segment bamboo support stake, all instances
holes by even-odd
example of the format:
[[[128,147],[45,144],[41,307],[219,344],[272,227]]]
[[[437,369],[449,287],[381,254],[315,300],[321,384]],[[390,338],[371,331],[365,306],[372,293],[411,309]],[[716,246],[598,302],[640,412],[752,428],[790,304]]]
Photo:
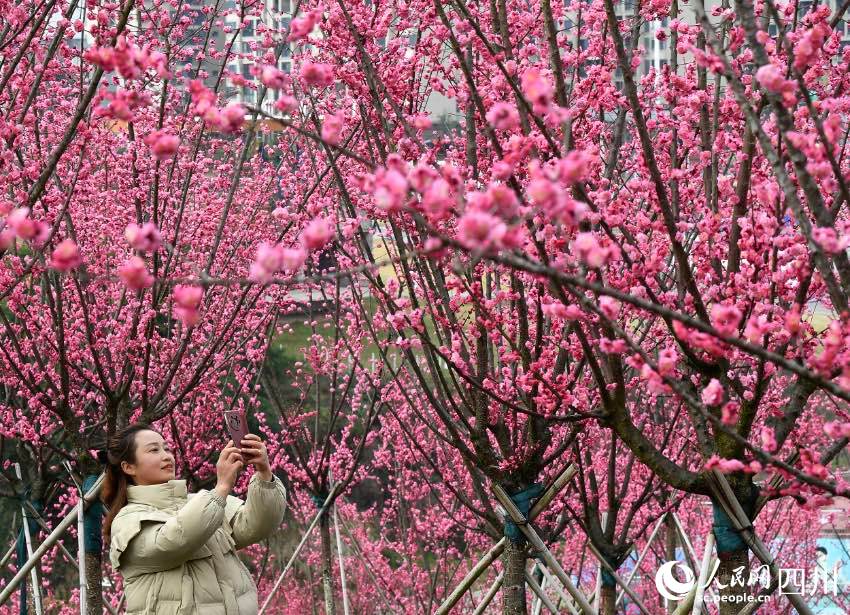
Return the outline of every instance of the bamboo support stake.
[[[45,531],[49,531],[49,527],[45,521],[32,506],[29,502],[25,502],[25,506],[28,508],[30,513],[35,520]],[[57,542],[57,546],[66,559],[73,567],[78,569],[79,565],[73,556],[61,542]],[[117,612],[113,606],[108,602],[104,600],[104,606],[109,610],[112,615],[117,615]],[[112,588],[115,589],[115,586],[110,576],[106,576],[106,578]]]
[[[435,612],[435,615],[447,615],[450,611],[476,580],[486,571],[489,566],[499,558],[504,550],[506,538],[502,537],[473,567],[440,606]]]
[[[540,615],[542,609],[543,603],[542,598],[538,597],[535,599],[532,610],[532,615]],[[546,587],[547,583],[547,577],[544,576],[540,584],[541,590],[545,592]],[[532,569],[531,576],[534,577],[534,569]],[[555,607],[556,611],[557,613],[557,607]]]
[[[435,612],[435,615],[447,615],[463,595],[486,570],[495,561],[500,557],[505,548],[506,538],[502,537],[470,570]],[[577,473],[577,467],[571,463],[544,492],[538,500],[533,504],[529,513],[529,518],[533,520],[548,507],[551,502],[565,487]]]
[[[715,495],[748,546],[760,561],[769,567],[772,576],[779,577],[779,570],[772,556],[755,532],[751,522],[742,508],[724,475],[715,469],[712,473],[716,483]],[[785,596],[800,615],[814,615],[813,611],[804,601],[801,595],[797,593],[786,593]],[[792,590],[796,590],[794,586],[790,586]]]
[[[634,567],[625,581],[625,582],[629,587],[651,545],[654,541],[665,519],[669,513],[664,513],[659,519],[646,544],[640,553]],[[621,590],[615,601],[615,611],[617,605],[621,602],[626,592]]]
[[[43,611],[42,603],[41,588],[38,580],[37,569],[33,566],[31,570],[31,583],[30,592],[33,598],[34,607],[37,615],[42,615]],[[30,515],[22,499],[21,508],[26,551],[28,559],[33,558],[32,538],[29,525]],[[18,480],[22,482],[22,476],[19,463],[14,463],[15,471]]]
[[[539,566],[547,580],[548,586],[554,588],[559,597],[558,607],[562,601],[565,604],[567,609],[571,615],[578,615],[578,613],[575,609],[574,605],[574,601],[562,588],[560,584],[557,580],[547,568],[546,566]]]
[[[344,615],[349,615],[350,611],[345,572],[344,561],[343,548],[338,525],[336,505],[333,505],[333,521],[339,561],[341,587],[343,602],[343,609]]]
[[[305,532],[301,540],[276,581],[258,613],[258,615],[263,615],[268,606],[288,571],[292,565],[323,514],[325,513],[336,494],[339,485],[334,485],[320,509]]]
[[[479,605],[474,611],[473,615],[482,615],[501,587],[503,582],[503,572],[500,572],[496,579],[491,586]]]
[[[527,569],[525,575],[526,582],[542,603],[554,615],[558,615],[558,611],[554,605],[533,576]]]
[[[713,531],[709,531],[706,540],[704,554],[697,581],[695,597],[691,611],[691,615],[698,615],[702,612],[705,589],[709,581],[709,567],[711,563],[714,546],[714,536]]]
[[[12,579],[3,589],[0,593],[0,606],[2,606],[9,598],[17,586],[26,575],[49,549],[53,546],[62,535],[76,520],[79,508],[75,506],[39,546],[25,564]],[[101,474],[97,480],[84,497],[86,505],[90,504],[99,494],[104,478],[104,474]]]
[[[533,528],[529,526],[524,516],[500,485],[494,483],[493,488],[494,493],[513,521],[540,554],[544,561],[577,602],[584,615],[596,615],[595,610],[591,607],[583,593],[578,590],[560,564]]]
[[[642,612],[646,615],[652,615],[639,597],[620,576],[617,572],[605,559],[592,542],[589,541],[588,544],[592,552],[600,563],[600,566],[604,567],[614,579],[616,583],[620,585]]]

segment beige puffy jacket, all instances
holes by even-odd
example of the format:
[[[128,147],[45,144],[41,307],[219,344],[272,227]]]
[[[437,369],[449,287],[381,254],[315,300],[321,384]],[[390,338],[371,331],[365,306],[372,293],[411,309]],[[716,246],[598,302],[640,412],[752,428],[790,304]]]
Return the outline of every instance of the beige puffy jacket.
[[[237,550],[258,542],[270,535],[281,524],[286,504],[285,489],[279,478],[264,482],[255,473],[249,483],[246,501],[230,496],[225,500],[209,490],[187,496],[186,480],[173,480],[157,485],[128,487],[128,502],[114,519],[111,528],[110,559],[113,567],[123,575],[128,615],[257,615],[258,601],[256,586],[247,569],[236,554]]]

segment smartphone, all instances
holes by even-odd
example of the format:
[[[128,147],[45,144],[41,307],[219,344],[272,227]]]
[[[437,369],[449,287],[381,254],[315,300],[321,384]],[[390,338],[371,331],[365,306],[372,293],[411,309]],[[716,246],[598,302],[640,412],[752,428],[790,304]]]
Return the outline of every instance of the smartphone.
[[[248,429],[244,410],[228,410],[224,412],[224,420],[226,429],[235,447],[241,448],[241,441],[248,433]]]

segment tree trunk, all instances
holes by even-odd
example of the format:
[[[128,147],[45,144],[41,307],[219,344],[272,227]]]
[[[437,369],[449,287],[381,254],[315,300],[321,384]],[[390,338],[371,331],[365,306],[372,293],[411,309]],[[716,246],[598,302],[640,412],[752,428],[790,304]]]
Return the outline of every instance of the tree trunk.
[[[747,549],[724,553],[718,569],[716,587],[720,587],[721,600],[719,604],[719,615],[736,615],[743,607],[747,605],[746,598],[748,591],[747,583],[749,576],[749,553]]]
[[[87,596],[87,612],[91,615],[102,613],[104,611],[102,591],[102,552],[86,552],[85,557],[85,565]]]
[[[601,603],[601,607],[599,611],[599,615],[614,615],[616,611],[616,605],[617,589],[616,585],[610,585],[603,582],[600,593]]]
[[[322,553],[322,581],[325,603],[325,611],[326,615],[335,615],[333,572],[332,545],[330,531],[330,518],[328,514],[323,514],[320,519],[320,529]]]
[[[526,552],[524,544],[517,544],[508,538],[502,558],[504,567],[504,574],[502,590],[503,600],[503,615],[527,615],[525,583]]]

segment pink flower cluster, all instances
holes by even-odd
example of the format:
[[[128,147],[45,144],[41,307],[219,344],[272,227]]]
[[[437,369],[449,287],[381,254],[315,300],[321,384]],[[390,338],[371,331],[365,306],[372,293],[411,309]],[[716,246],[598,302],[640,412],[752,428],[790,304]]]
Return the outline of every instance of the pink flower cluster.
[[[794,81],[786,79],[778,67],[772,64],[766,64],[758,69],[755,76],[759,84],[766,90],[773,93],[781,95],[785,104],[790,106],[796,103],[795,91],[797,86]]]
[[[341,136],[344,123],[342,114],[339,113],[331,115],[327,115],[323,120],[321,128],[321,138],[330,145],[338,145],[341,140]]]
[[[535,159],[529,166],[529,174],[531,178],[526,188],[526,194],[530,203],[537,208],[549,220],[574,227],[584,218],[588,210],[587,205],[572,198],[567,187],[584,180],[590,171],[591,157],[589,153],[575,150],[570,152],[563,158],[542,166]]]
[[[831,28],[823,22],[820,22],[815,24],[804,33],[794,46],[794,60],[793,65],[796,70],[803,71],[815,60],[828,35],[831,33]]]
[[[250,73],[261,81],[268,88],[277,90],[286,88],[290,85],[291,80],[288,74],[274,66],[266,64],[261,65],[255,65],[250,68]]]
[[[590,232],[583,232],[577,234],[572,244],[572,248],[577,258],[589,269],[595,269],[600,267],[610,261],[619,258],[619,248],[614,244],[604,246],[599,242],[594,234]]]
[[[748,463],[735,459],[728,459],[722,458],[713,454],[705,464],[705,470],[718,469],[721,473],[743,472],[753,474],[760,472],[763,468],[762,464],[755,460]]]
[[[108,107],[97,109],[97,116],[126,121],[132,121],[134,118],[134,110],[146,107],[151,104],[151,98],[149,92],[140,92],[133,90],[120,89],[114,94],[108,97],[109,102]]]
[[[79,250],[75,242],[70,239],[65,239],[59,243],[52,253],[50,264],[51,268],[55,269],[62,272],[67,272],[77,268],[81,263],[81,258]]]
[[[161,235],[159,230],[153,222],[147,222],[140,226],[135,223],[129,224],[125,230],[125,238],[133,249],[143,252],[153,252],[159,249],[161,242]]]
[[[50,228],[45,222],[38,220],[33,220],[29,215],[31,210],[27,207],[23,207],[14,209],[9,213],[4,222],[0,220],[0,250],[5,250],[9,248],[15,238],[25,241],[30,241],[37,245],[42,244],[47,238],[49,234]]]
[[[812,239],[827,255],[834,255],[846,250],[850,244],[850,236],[839,236],[834,228],[828,227],[816,227],[812,229]]]
[[[321,17],[321,10],[317,9],[311,11],[300,17],[294,18],[291,22],[289,35],[287,41],[295,41],[300,40],[306,37],[310,34]]]
[[[235,134],[241,130],[245,121],[245,107],[238,103],[231,103],[222,108],[217,107],[214,93],[205,86],[201,80],[191,80],[188,85],[192,100],[193,114],[202,118],[206,124],[212,128],[228,134]]]
[[[154,281],[153,277],[149,272],[143,259],[138,256],[132,256],[120,266],[118,270],[118,276],[130,290],[139,291],[152,286]]]
[[[173,291],[172,297],[175,305],[174,311],[180,321],[187,327],[194,327],[200,320],[199,308],[203,297],[204,291],[203,287],[192,285],[176,285]]]
[[[334,80],[334,70],[332,65],[323,63],[315,63],[309,60],[302,63],[299,73],[300,77],[307,85],[319,87],[327,87],[333,84]]]
[[[268,283],[276,272],[283,271],[290,273],[295,273],[302,267],[306,260],[308,252],[306,248],[302,246],[293,248],[287,248],[280,244],[269,244],[264,242],[259,245],[254,261],[250,267],[249,277],[253,282]]]
[[[83,55],[84,59],[108,72],[115,70],[125,79],[136,79],[140,77],[149,69],[154,69],[161,79],[169,76],[165,55],[160,52],[151,49],[148,44],[141,47],[137,46],[122,35],[118,37],[115,47],[91,47],[85,51]]]
[[[157,160],[165,160],[172,157],[177,151],[180,142],[179,138],[167,129],[160,129],[146,136],[144,139],[145,144],[150,148],[152,153]]]

